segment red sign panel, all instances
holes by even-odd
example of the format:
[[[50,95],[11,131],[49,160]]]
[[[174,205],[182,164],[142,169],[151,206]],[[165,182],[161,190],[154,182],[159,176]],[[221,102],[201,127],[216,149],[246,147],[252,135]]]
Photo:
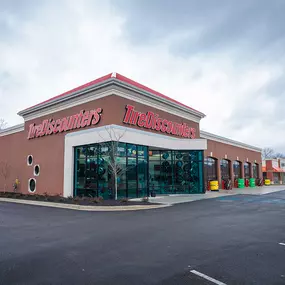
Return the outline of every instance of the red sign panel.
[[[48,119],[44,120],[41,124],[35,125],[34,123],[29,125],[28,139],[31,139],[45,136],[68,131],[83,128],[87,126],[94,125],[98,124],[101,118],[101,114],[103,110],[100,108],[98,108],[93,110],[87,111],[82,110],[77,114],[55,120],[53,119]]]
[[[196,128],[191,128],[185,123],[178,123],[164,119],[159,117],[159,115],[152,112],[143,113],[135,110],[134,106],[130,105],[126,105],[126,112],[123,121],[123,123],[140,127],[153,130],[186,138],[194,139],[196,135]]]

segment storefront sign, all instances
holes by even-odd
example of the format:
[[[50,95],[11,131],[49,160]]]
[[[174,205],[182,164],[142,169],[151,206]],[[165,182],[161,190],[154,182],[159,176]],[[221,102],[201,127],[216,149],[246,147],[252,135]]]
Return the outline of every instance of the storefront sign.
[[[48,119],[44,120],[41,124],[37,125],[31,123],[29,127],[28,139],[31,139],[45,136],[68,131],[83,128],[87,126],[94,125],[98,124],[101,118],[101,114],[103,110],[100,108],[98,108],[93,110],[87,111],[82,110],[77,114],[55,120],[53,119]]]
[[[187,138],[194,139],[196,134],[196,128],[191,128],[185,123],[178,123],[164,119],[159,117],[159,115],[152,112],[143,113],[135,110],[134,106],[130,105],[126,105],[126,112],[123,121],[123,123],[136,126],[161,132]]]

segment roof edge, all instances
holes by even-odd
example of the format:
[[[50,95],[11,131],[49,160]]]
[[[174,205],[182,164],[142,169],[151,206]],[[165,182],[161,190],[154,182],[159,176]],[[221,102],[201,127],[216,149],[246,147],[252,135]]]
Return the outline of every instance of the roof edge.
[[[85,94],[86,93],[109,85],[114,83],[121,86],[125,88],[131,89],[141,94],[150,96],[158,101],[174,105],[174,106],[200,118],[201,119],[205,117],[205,114],[186,105],[180,102],[161,93],[151,89],[147,87],[115,72],[113,72],[75,88],[49,99],[41,103],[37,104],[33,106],[20,111],[17,114],[23,117],[26,115],[42,109],[47,108],[61,102],[66,101],[76,96]]]
[[[220,136],[204,131],[201,130],[200,133],[200,137],[211,140],[223,143],[250,150],[258,152],[262,152],[262,148],[258,148],[258,147],[246,144],[245,143],[234,140],[224,137]]]
[[[3,136],[9,135],[12,134],[19,132],[24,131],[24,123],[20,124],[18,124],[4,129],[0,130],[0,137]]]
[[[113,83],[111,83],[115,79],[111,78],[110,78],[98,84],[88,86],[82,89],[78,90],[76,90],[64,96],[59,95],[58,98],[53,98],[44,102],[20,111],[17,114],[23,117],[28,114],[50,107],[62,102],[67,101],[70,99],[76,97],[74,96],[82,95],[89,92],[108,86]]]

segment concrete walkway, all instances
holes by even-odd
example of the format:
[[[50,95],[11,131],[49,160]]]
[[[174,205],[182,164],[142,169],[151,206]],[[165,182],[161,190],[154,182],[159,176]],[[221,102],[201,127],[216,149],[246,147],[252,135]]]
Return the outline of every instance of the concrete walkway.
[[[47,202],[39,201],[33,201],[17,199],[5,198],[0,198],[0,202],[16,203],[21,204],[49,207],[66,209],[84,211],[128,211],[143,210],[161,208],[169,206],[171,204],[163,203],[161,204],[163,205],[141,205],[119,206],[87,206],[70,204],[58,203]]]
[[[167,205],[171,205],[181,203],[191,202],[199,200],[208,199],[218,198],[220,197],[232,195],[263,195],[280,191],[284,191],[285,189],[285,185],[283,186],[267,186],[251,188],[238,189],[226,190],[212,191],[208,191],[204,194],[185,194],[169,195],[160,195],[154,198],[150,198],[149,201],[155,203],[159,203]]]

